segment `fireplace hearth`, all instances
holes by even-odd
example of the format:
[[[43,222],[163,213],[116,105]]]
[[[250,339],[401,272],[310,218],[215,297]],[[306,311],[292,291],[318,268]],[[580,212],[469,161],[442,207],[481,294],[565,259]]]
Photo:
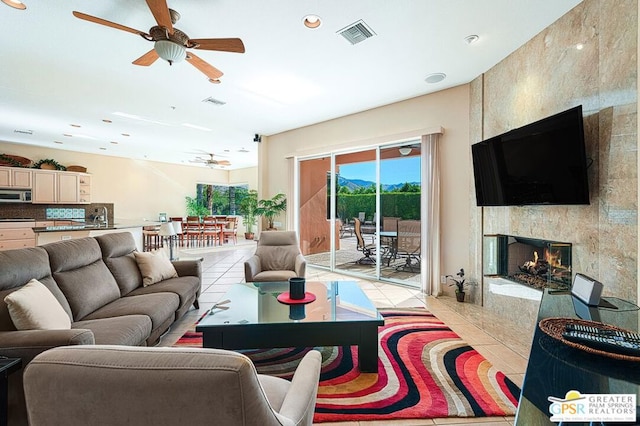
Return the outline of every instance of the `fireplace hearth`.
[[[484,276],[501,277],[537,289],[551,288],[564,290],[570,288],[572,275],[571,262],[572,243],[568,243],[508,235],[484,235]]]

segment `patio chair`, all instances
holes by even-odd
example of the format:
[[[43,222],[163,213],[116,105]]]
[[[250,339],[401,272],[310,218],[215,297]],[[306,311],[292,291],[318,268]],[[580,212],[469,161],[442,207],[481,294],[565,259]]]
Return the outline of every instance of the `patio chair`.
[[[396,270],[401,271],[420,272],[421,233],[421,225],[419,220],[402,220],[398,222],[397,257],[405,258],[405,263],[397,266]]]
[[[356,261],[355,263],[360,264],[375,264],[376,260],[370,256],[375,255],[376,245],[372,243],[373,244],[366,244],[362,232],[362,223],[359,218],[355,218],[354,232],[356,236],[357,240],[357,250],[362,252],[364,256]]]

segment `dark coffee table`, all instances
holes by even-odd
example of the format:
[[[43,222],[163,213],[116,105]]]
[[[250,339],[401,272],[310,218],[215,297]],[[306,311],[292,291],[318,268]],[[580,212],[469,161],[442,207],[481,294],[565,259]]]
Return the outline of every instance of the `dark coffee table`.
[[[378,327],[384,325],[384,320],[370,300],[355,282],[336,281],[328,282],[306,282],[306,291],[315,294],[317,300],[305,305],[286,305],[277,300],[278,295],[289,290],[288,283],[244,283],[234,284],[221,300],[230,299],[227,310],[213,308],[211,314],[205,316],[196,327],[196,331],[203,333],[203,348],[244,349],[357,345],[360,372],[377,372],[378,362]]]

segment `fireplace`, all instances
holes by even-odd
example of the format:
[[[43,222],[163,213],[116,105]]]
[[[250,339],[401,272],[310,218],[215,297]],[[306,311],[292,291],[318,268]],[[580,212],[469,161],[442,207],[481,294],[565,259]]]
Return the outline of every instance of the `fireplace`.
[[[499,234],[497,235],[485,235],[483,251],[484,265],[484,276],[501,277],[537,289],[551,288],[556,289],[570,289],[572,275],[571,262],[572,244],[570,243]]]

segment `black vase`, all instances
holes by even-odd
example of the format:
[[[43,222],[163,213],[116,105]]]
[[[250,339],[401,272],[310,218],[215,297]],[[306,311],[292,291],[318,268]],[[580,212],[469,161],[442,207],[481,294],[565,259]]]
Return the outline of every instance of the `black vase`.
[[[289,285],[290,289],[289,292],[291,300],[299,300],[304,299],[305,295],[305,283],[306,281],[304,277],[289,278]]]
[[[466,293],[464,292],[462,292],[456,291],[456,300],[459,302],[464,302],[465,297]]]

